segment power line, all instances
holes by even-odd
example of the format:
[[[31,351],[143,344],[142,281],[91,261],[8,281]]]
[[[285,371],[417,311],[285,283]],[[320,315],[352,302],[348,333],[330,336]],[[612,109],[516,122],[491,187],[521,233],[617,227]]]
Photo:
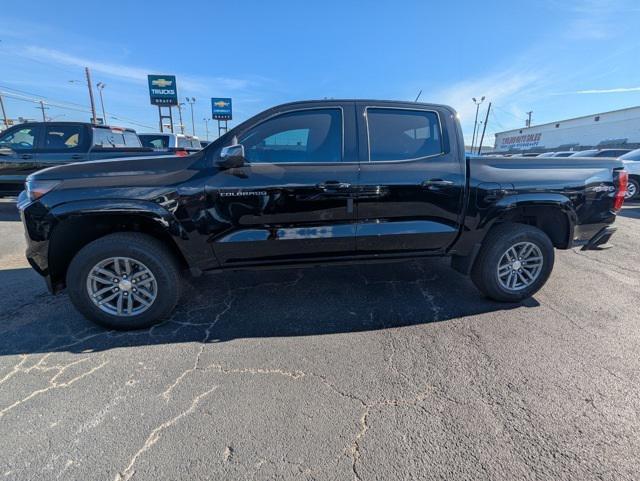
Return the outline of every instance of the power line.
[[[39,104],[40,102],[44,102],[50,106],[66,110],[92,114],[91,110],[79,104],[71,102],[52,100],[51,99],[37,94],[29,93],[30,96],[25,95],[21,93],[18,94],[5,91],[8,90],[12,90],[18,92],[27,92],[10,88],[0,85],[0,87],[7,90],[4,91],[0,91],[1,94],[8,98],[11,98],[15,100],[29,102]],[[110,114],[112,118],[119,120],[141,127],[153,130],[153,127],[129,118],[119,115]],[[31,97],[32,94],[35,98]]]

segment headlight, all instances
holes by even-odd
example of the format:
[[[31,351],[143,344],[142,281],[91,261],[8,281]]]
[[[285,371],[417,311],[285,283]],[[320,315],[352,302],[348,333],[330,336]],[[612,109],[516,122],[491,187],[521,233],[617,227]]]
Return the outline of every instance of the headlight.
[[[25,184],[25,188],[27,196],[30,201],[34,201],[40,198],[60,184],[60,181],[48,180],[38,180],[28,179]]]

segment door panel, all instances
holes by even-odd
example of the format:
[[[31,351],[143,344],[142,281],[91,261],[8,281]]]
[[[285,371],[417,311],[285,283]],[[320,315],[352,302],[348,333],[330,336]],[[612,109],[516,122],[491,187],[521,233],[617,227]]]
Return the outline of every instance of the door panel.
[[[238,135],[249,161],[242,167],[217,170],[207,183],[207,196],[210,207],[207,212],[210,236],[217,259],[222,266],[262,263],[273,263],[339,256],[355,252],[355,233],[354,188],[357,182],[358,165],[354,158],[345,157],[342,143],[339,139],[325,137],[333,134],[316,125],[317,115],[307,113],[284,112],[260,125],[259,132],[254,129]],[[354,118],[354,104],[339,105],[340,116]],[[340,136],[349,122],[341,122],[339,126],[332,125],[332,131]],[[312,129],[306,133],[307,125]]]
[[[44,168],[62,164],[86,161],[89,148],[89,135],[88,128],[82,124],[53,124],[45,126],[39,150],[39,160],[40,168]]]
[[[359,254],[390,253],[412,251],[440,251],[449,246],[458,234],[462,210],[465,182],[464,164],[460,164],[456,146],[450,146],[446,140],[447,125],[442,123],[443,114],[414,107],[403,109],[396,107],[374,106],[358,103],[358,117],[360,122],[365,154],[361,161],[357,201],[357,250]],[[378,121],[378,125],[368,125],[367,118],[371,123]]]

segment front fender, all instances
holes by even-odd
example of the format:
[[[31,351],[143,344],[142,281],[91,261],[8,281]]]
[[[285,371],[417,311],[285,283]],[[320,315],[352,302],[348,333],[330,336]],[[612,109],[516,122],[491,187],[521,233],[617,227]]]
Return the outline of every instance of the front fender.
[[[100,199],[98,200],[83,200],[64,203],[51,208],[50,213],[58,222],[73,216],[90,215],[134,215],[144,217],[158,223],[158,225],[172,233],[172,235],[185,235],[181,230],[181,226],[172,213],[160,204],[155,202],[139,200],[120,199],[122,200]]]

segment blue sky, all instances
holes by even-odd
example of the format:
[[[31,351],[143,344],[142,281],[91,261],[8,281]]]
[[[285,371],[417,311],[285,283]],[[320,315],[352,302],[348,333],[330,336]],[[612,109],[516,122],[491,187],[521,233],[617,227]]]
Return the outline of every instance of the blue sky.
[[[233,97],[235,118],[231,126],[272,105],[293,100],[330,97],[353,98],[412,99],[422,90],[421,101],[452,104],[460,113],[466,137],[472,136],[474,107],[470,97],[485,95],[496,107],[487,125],[491,144],[494,132],[523,126],[527,111],[532,110],[534,124],[640,104],[640,2],[636,0],[556,0],[476,2],[471,0],[437,1],[253,1],[111,2],[29,1],[29,9],[4,9],[0,21],[0,90],[22,98],[45,97],[50,103],[47,115],[62,120],[85,120],[89,117],[86,87],[68,80],[83,80],[83,66],[91,67],[94,85],[98,80],[108,84],[104,91],[107,114],[117,117],[112,124],[133,126],[140,131],[157,130],[157,110],[148,103],[146,73],[176,74],[180,96],[196,97],[196,133],[204,138],[204,117],[210,116],[210,96]],[[36,104],[13,98],[4,99],[10,117],[41,118]],[[62,104],[79,110],[60,109]]]

